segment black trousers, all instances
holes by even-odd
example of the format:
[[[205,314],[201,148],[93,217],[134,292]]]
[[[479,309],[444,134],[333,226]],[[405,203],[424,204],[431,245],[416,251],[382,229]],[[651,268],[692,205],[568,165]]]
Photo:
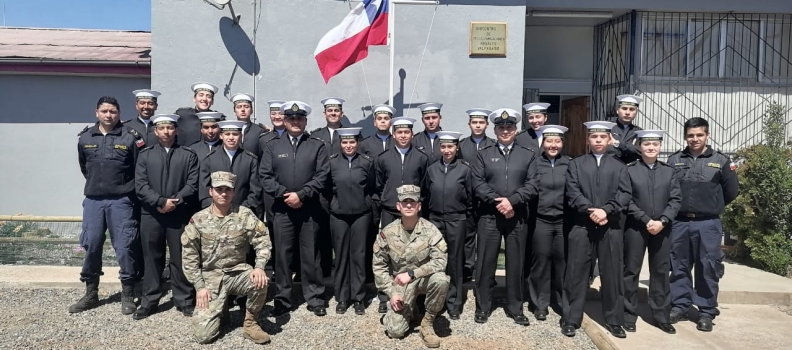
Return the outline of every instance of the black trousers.
[[[317,237],[317,244],[320,256],[320,263],[323,273],[323,277],[330,276],[333,270],[333,241],[330,226],[330,222],[329,203],[327,207],[323,207],[320,215],[316,215],[315,219],[319,227],[319,231]]]
[[[466,229],[464,253],[465,260],[463,270],[463,278],[466,279],[472,277],[474,272],[476,259],[476,249],[477,227],[477,217],[474,215],[468,217],[466,221]]]
[[[430,213],[429,219],[442,233],[448,248],[448,262],[446,270],[446,274],[450,277],[450,283],[448,291],[446,304],[448,310],[456,310],[461,311],[465,296],[463,285],[464,281],[465,245],[466,241],[467,225],[466,219],[450,216],[445,216],[441,214]]]
[[[523,281],[524,255],[527,242],[527,229],[524,216],[516,216],[508,220],[500,215],[496,216],[487,215],[480,218],[478,228],[476,278],[476,311],[492,312],[492,295],[495,284],[495,273],[497,266],[497,260],[502,238],[505,238],[505,246],[507,302],[506,311],[512,314],[519,314],[523,312]]]
[[[400,214],[398,214],[398,211],[391,211],[384,209],[382,209],[380,217],[381,229],[393,222],[401,218]],[[378,292],[378,298],[380,302],[385,302],[389,301],[389,297],[382,292]]]
[[[373,214],[369,212],[361,215],[341,215],[331,214],[330,221],[330,228],[332,233],[333,245],[336,254],[333,275],[336,301],[340,302],[351,301],[363,303],[365,296],[366,262],[367,250],[370,250],[368,244],[369,231]]]
[[[566,239],[564,229],[564,224],[562,220],[550,222],[537,218],[532,240],[532,253],[529,289],[531,301],[536,310],[546,311],[550,305],[561,305],[562,301],[563,279],[566,266]]]
[[[625,300],[625,322],[629,324],[635,324],[637,320],[638,304],[638,286],[644,255],[648,247],[650,277],[648,295],[648,302],[655,320],[659,323],[669,323],[671,303],[669,280],[670,264],[670,244],[669,235],[671,230],[670,225],[654,236],[649,234],[645,227],[629,227],[625,230],[624,245],[625,243],[624,258],[625,267],[624,276]]]
[[[165,267],[166,246],[170,255],[168,267],[174,304],[177,308],[191,307],[195,305],[195,290],[184,274],[182,266],[182,250],[181,239],[187,215],[185,211],[178,209],[164,215],[157,212],[152,213],[144,209],[141,215],[140,235],[143,252],[145,273],[143,278],[141,307],[154,307],[158,305],[161,298],[164,294],[160,277]]]
[[[597,227],[592,223],[581,224],[576,223],[569,232],[567,244],[568,256],[563,288],[563,321],[580,326],[582,321],[591,271],[591,265],[597,260],[601,278],[601,286],[602,306],[604,319],[607,324],[624,326],[623,246],[623,230],[611,228]]]
[[[296,245],[299,255],[303,296],[309,306],[323,306],[324,283],[322,269],[320,263],[319,248],[317,244],[317,237],[320,231],[319,225],[315,220],[316,211],[322,208],[304,206],[298,209],[287,209],[274,212],[274,220],[273,224],[275,233],[274,237],[277,250],[275,270],[275,280],[277,288],[275,302],[288,308],[293,307],[291,302],[293,282],[292,275],[292,263]]]

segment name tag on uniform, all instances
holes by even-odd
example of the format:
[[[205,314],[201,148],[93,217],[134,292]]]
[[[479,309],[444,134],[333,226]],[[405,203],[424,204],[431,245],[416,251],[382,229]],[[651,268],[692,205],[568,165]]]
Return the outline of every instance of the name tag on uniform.
[[[494,162],[499,162],[500,160],[500,158],[491,158],[491,161]]]
[[[127,150],[127,146],[123,145],[114,145],[115,150],[116,149]]]
[[[288,154],[279,154],[278,153],[277,158],[287,158],[288,156]]]
[[[85,147],[83,148],[96,148],[99,146],[95,144],[88,144],[83,146]]]
[[[685,163],[675,163],[674,166],[685,166]]]
[[[721,167],[721,165],[717,163],[708,163],[707,166],[716,168],[720,169]]]

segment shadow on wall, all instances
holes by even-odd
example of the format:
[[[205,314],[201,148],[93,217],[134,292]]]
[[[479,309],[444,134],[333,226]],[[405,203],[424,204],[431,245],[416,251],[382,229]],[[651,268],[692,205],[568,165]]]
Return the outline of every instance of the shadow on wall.
[[[260,61],[251,38],[245,32],[242,27],[234,23],[233,19],[229,17],[222,17],[218,24],[221,37],[226,49],[235,62],[234,67],[228,81],[225,85],[223,91],[223,96],[230,97],[231,88],[237,69],[241,69],[248,75],[255,76],[260,73]]]
[[[359,112],[345,111],[345,115],[342,120],[342,124],[348,127],[362,127],[361,133],[364,136],[374,135],[375,131],[372,112],[375,105],[367,105],[361,106]],[[393,117],[403,116],[406,109],[411,109],[429,101],[405,103],[404,98],[405,82],[407,74],[404,69],[399,69],[399,86],[398,90],[394,95],[392,106],[396,109],[396,115]],[[360,113],[361,117],[357,122],[351,123],[347,116],[350,113]],[[382,104],[387,104],[390,102],[385,100]],[[413,116],[414,118],[419,119],[421,117]]]

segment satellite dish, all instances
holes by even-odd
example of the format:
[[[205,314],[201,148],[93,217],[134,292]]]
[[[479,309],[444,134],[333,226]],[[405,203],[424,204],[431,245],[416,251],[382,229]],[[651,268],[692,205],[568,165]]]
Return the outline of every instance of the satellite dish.
[[[225,5],[231,2],[231,0],[214,0],[217,4],[221,5]]]

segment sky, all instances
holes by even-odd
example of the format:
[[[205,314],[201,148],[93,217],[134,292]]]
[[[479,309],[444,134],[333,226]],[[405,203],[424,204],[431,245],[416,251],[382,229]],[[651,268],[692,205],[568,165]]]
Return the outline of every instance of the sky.
[[[56,28],[131,30],[151,31],[151,0],[0,0],[0,12],[4,12],[4,24],[0,21],[0,25],[11,27],[33,27]]]

